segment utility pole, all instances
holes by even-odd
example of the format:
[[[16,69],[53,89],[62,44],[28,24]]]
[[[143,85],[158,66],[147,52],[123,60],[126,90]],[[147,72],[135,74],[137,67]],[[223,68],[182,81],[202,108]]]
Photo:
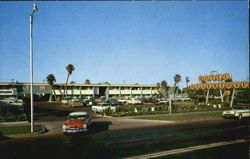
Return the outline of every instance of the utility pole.
[[[34,131],[34,120],[33,116],[34,112],[33,108],[34,108],[33,90],[33,34],[32,36],[33,32],[33,21],[34,13],[38,11],[38,9],[35,3],[34,2],[32,12],[29,18],[30,20],[30,100],[31,106],[30,104],[31,109],[30,107],[31,113],[30,111],[31,115],[31,133],[35,132]]]

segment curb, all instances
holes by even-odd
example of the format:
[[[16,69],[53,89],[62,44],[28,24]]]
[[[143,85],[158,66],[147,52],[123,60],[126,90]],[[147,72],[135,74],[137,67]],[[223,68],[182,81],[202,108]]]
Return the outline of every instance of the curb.
[[[27,121],[18,121],[16,122],[2,122],[1,121],[0,126],[12,126],[25,125],[29,124],[29,122]]]
[[[42,134],[48,132],[48,130],[44,125],[40,125],[42,126],[42,130],[40,131],[34,132],[34,134]]]

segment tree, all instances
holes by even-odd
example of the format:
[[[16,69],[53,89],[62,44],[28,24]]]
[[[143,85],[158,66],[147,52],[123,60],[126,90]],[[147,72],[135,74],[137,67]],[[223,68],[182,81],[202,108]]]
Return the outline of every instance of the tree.
[[[169,104],[169,111],[171,115],[172,109],[172,99],[170,98],[174,97],[176,88],[176,86],[181,80],[181,75],[177,74],[175,74],[174,79],[174,83],[175,81],[173,89],[171,90],[173,90],[170,97]]]
[[[160,99],[161,95],[161,91],[160,93],[161,86],[159,82],[158,81],[156,85],[158,94],[156,94],[158,98],[159,97]]]
[[[168,96],[167,91],[168,85],[167,87],[167,83],[164,79],[161,83],[157,82],[156,87],[157,85],[157,90],[159,98],[160,97],[164,97],[166,100]]]
[[[174,79],[174,83],[175,81],[172,93],[173,97],[176,89],[176,85],[181,81],[181,75],[179,74],[175,74]]]
[[[190,81],[188,76],[185,78],[186,82],[186,88],[188,88],[188,84]]]
[[[54,99],[56,100],[56,96],[54,88],[54,84],[56,81],[56,79],[54,75],[53,74],[49,74],[46,79],[47,79],[48,84],[51,86],[52,91],[54,95]],[[50,100],[51,102],[51,97]]]
[[[167,88],[167,83],[164,79],[161,83],[162,92],[165,99],[167,100],[168,95],[167,90],[168,86]]]
[[[66,68],[67,72],[67,77],[65,85],[63,98],[64,100],[65,94],[65,92],[67,97],[67,86],[69,77],[75,69],[75,68],[72,64],[68,64]]]
[[[84,83],[85,84],[91,84],[91,81],[88,79],[86,79]]]

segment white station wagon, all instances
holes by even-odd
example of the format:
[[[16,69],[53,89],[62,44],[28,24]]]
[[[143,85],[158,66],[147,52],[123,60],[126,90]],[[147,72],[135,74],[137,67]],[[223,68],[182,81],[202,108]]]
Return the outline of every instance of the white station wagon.
[[[105,103],[100,103],[94,106],[92,106],[92,111],[96,113],[98,113],[102,112],[106,109],[109,108],[113,111],[115,111],[116,107],[114,106],[109,105],[111,104]]]
[[[250,107],[233,107],[232,110],[229,110],[223,111],[222,116],[225,118],[235,118],[242,119],[244,117],[250,117]]]

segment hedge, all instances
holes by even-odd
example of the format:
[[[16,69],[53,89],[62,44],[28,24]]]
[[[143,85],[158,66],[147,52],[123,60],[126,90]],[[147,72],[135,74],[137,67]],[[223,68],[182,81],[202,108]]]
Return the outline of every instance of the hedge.
[[[167,105],[163,105],[145,106],[135,106],[131,105],[129,106],[118,106],[116,107],[116,111],[113,111],[109,108],[104,110],[105,115],[114,117],[129,116],[143,115],[158,114],[165,114],[169,113],[169,106]],[[205,105],[184,104],[173,104],[172,107],[172,113],[194,112],[199,111],[220,110],[221,110],[225,108],[230,108],[223,105],[216,105],[216,107],[214,107],[214,104],[209,105],[203,104]],[[151,110],[154,108],[154,111]]]

